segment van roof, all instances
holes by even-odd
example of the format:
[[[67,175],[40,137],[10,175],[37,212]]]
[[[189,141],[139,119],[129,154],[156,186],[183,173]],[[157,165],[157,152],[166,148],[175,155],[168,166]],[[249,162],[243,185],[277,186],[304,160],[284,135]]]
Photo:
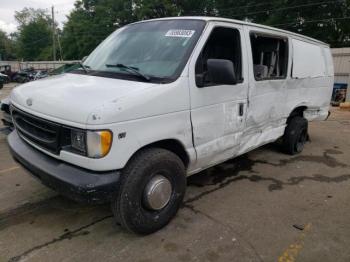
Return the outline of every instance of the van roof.
[[[259,28],[271,30],[277,32],[286,34],[300,38],[319,44],[325,45],[329,47],[329,44],[326,43],[319,40],[286,30],[280,29],[274,27],[253,23],[239,20],[224,18],[219,17],[199,16],[182,16],[180,17],[171,17],[159,18],[147,20],[136,22],[137,23],[145,22],[149,21],[164,20],[176,19],[180,20],[185,19],[199,20],[210,21],[215,21],[231,23],[245,25],[257,27]]]

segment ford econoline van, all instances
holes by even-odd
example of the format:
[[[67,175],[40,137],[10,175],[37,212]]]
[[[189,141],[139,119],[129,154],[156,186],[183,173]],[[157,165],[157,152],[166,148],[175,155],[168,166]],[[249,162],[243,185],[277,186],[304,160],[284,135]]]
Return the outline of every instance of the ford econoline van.
[[[14,89],[10,95],[11,113],[15,129],[7,138],[13,157],[47,186],[72,199],[91,203],[110,202],[116,221],[128,230],[141,234],[151,233],[163,227],[175,216],[184,198],[186,187],[186,177],[245,153],[260,146],[282,138],[284,151],[293,155],[301,152],[308,137],[308,121],[327,119],[334,75],[331,53],[328,45],[319,41],[293,33],[265,26],[227,19],[203,17],[181,17],[160,19],[138,22],[118,29],[99,45],[75,71],[24,84]]]

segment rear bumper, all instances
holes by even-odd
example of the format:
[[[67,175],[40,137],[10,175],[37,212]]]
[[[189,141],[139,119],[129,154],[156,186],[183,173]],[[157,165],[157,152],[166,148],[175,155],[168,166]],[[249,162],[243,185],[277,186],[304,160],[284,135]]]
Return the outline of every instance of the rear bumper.
[[[28,170],[45,185],[53,189],[63,195],[69,198],[80,202],[99,203],[107,202],[111,199],[112,195],[117,189],[120,178],[120,171],[101,172],[97,172],[84,169],[66,163],[51,157],[39,151],[28,144],[21,138],[19,136],[15,130],[7,138],[11,154],[20,164]]]
[[[305,118],[309,121],[322,121],[326,120],[329,116],[330,113],[329,112],[328,107],[324,107],[322,108],[310,108],[306,109],[303,113],[304,118]]]

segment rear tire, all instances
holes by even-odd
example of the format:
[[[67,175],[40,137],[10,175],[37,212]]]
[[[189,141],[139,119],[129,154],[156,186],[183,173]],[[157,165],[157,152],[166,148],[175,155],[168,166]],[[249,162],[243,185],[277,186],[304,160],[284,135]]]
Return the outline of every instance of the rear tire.
[[[308,138],[308,121],[304,118],[300,116],[296,116],[291,119],[290,120],[285,130],[285,132],[283,138],[283,148],[286,153],[291,155],[295,155],[296,154],[301,153]]]
[[[186,188],[186,180],[184,164],[178,156],[167,150],[159,148],[149,148],[140,151],[133,157],[123,171],[120,186],[112,200],[112,210],[114,214],[116,222],[121,224],[124,228],[132,232],[140,234],[150,234],[160,229],[169,223],[171,219],[175,216],[182,202]],[[157,187],[159,181],[163,182],[163,191],[157,195]],[[155,191],[156,203],[150,196],[149,192],[154,193]],[[150,191],[150,183],[156,182],[155,187]],[[160,199],[164,200],[160,205],[157,201]],[[161,178],[161,180],[156,179]]]

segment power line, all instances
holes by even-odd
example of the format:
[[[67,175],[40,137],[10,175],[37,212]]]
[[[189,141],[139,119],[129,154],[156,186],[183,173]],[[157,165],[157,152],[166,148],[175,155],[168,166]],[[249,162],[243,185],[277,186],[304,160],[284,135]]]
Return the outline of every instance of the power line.
[[[250,4],[242,6],[240,6],[229,8],[214,8],[216,9],[212,11],[219,10],[225,10],[242,9],[249,8],[253,7],[269,5],[276,3],[280,3],[279,2],[278,0],[276,1],[277,0],[273,1],[270,1],[262,3],[256,4]],[[202,10],[201,10],[195,10],[188,13],[196,13],[198,11],[198,13],[202,12],[203,14]]]
[[[271,1],[267,2],[258,4],[249,5],[238,7],[239,8],[245,8],[249,7],[247,8],[259,6],[269,5],[275,3],[279,3],[279,1]]]
[[[274,0],[276,1],[269,1],[262,3],[250,5],[242,6],[238,7],[234,7],[239,9],[241,8],[252,7],[261,6],[268,5],[276,3],[280,3],[280,1],[278,0]],[[345,0],[335,0],[332,2],[345,2]],[[314,3],[318,3],[316,2],[311,2],[310,4]],[[231,9],[235,9],[233,8],[228,8]],[[225,10],[227,10],[226,8]]]
[[[73,32],[71,33],[75,36],[105,36],[109,34],[110,33],[105,33],[96,30],[96,31],[85,32],[79,31],[81,32]],[[350,17],[330,17],[332,18],[323,19],[309,20],[305,20],[302,22],[303,24],[312,23],[323,22],[335,20],[345,20],[350,19]],[[45,37],[35,40],[31,42],[23,44],[26,46],[29,46],[44,40],[48,40],[48,36],[45,36]],[[281,26],[296,25],[299,23],[295,22],[290,22],[292,23],[285,23],[268,25],[274,27]]]
[[[28,46],[31,46],[35,44],[45,40],[47,41],[49,37],[50,36],[45,36],[45,37],[38,39],[28,43],[23,43],[23,46],[27,46],[27,48],[29,48]],[[74,33],[74,36],[104,36],[109,34],[102,34],[104,33],[97,34],[93,32],[89,33]]]
[[[290,6],[272,9],[266,9],[261,11],[251,12],[241,14],[235,13],[237,14],[230,15],[230,17],[238,17],[252,15],[254,14],[267,13],[278,11],[288,10],[293,9],[304,7],[308,7],[321,5],[325,4],[336,3],[340,1],[338,0],[335,0],[331,1],[322,1],[314,2],[306,4]],[[246,8],[244,7],[233,7],[231,8],[216,8],[213,10],[211,11],[226,11],[233,10],[239,8]],[[203,11],[199,10],[195,10],[192,12],[189,13],[196,14],[203,14]],[[267,4],[266,2],[264,5]]]
[[[53,61],[56,61],[56,55],[55,38],[56,32],[55,25],[54,8],[54,7],[53,5],[51,9],[52,11],[52,47],[53,51],[52,49],[53,55]]]
[[[305,20],[301,22],[303,23],[299,23],[299,25],[301,25],[307,23],[312,23],[323,22],[337,20],[345,20],[350,19],[350,17],[334,17],[326,19],[309,20]],[[273,26],[277,26],[294,25],[298,25],[298,23],[299,22],[291,22],[293,23],[276,24],[270,25]]]
[[[49,36],[45,36],[45,37],[38,39],[28,43],[24,43],[24,45],[30,45],[40,42],[44,40],[48,40]]]
[[[248,15],[263,13],[266,13],[280,11],[293,9],[305,7],[317,6],[327,4],[337,2],[335,1],[324,1],[322,2],[318,2],[307,4],[298,5],[286,7],[273,9],[264,10],[262,11],[252,12],[244,14],[245,16]],[[232,17],[236,17],[241,15],[235,15]]]
[[[63,55],[62,48],[60,40],[60,37],[58,33],[57,35],[57,39],[60,53],[60,57],[62,61],[63,59]]]
[[[294,9],[305,7],[309,7],[313,6],[322,5],[339,2],[341,2],[336,0],[337,1],[320,1],[306,4],[290,6],[273,9],[269,9],[261,11],[244,13],[242,16],[248,16],[254,14],[270,12],[277,11],[285,10]],[[105,36],[109,34],[110,33],[104,33],[98,30],[94,31],[86,32],[72,32],[72,33],[75,37],[84,36]],[[302,24],[310,23],[323,22],[335,20],[345,20],[350,18],[348,17],[335,17],[337,18],[332,17],[332,18],[325,19],[311,20],[305,20]],[[266,5],[269,4],[277,2],[275,1],[270,1],[270,2],[253,5],[253,4],[248,5],[244,7],[237,7],[240,8],[244,8],[249,7]],[[29,43],[25,43],[26,47],[36,43],[47,39],[47,36]],[[295,22],[290,23],[276,24],[270,26],[281,26],[296,25],[299,23]],[[227,9],[220,8],[215,10],[223,10],[227,11],[234,8],[225,8]],[[230,17],[234,17],[239,15],[234,15]],[[55,42],[55,40],[54,39],[53,42],[53,46]],[[55,33],[53,33],[54,37]]]
[[[109,34],[103,33],[100,31],[93,31],[88,33],[82,32],[74,33],[74,36],[105,36]],[[28,47],[45,40],[45,41],[49,40],[49,35],[46,36],[41,38],[40,38],[30,42],[24,43],[22,45],[27,47],[23,47],[29,49],[31,47]]]

